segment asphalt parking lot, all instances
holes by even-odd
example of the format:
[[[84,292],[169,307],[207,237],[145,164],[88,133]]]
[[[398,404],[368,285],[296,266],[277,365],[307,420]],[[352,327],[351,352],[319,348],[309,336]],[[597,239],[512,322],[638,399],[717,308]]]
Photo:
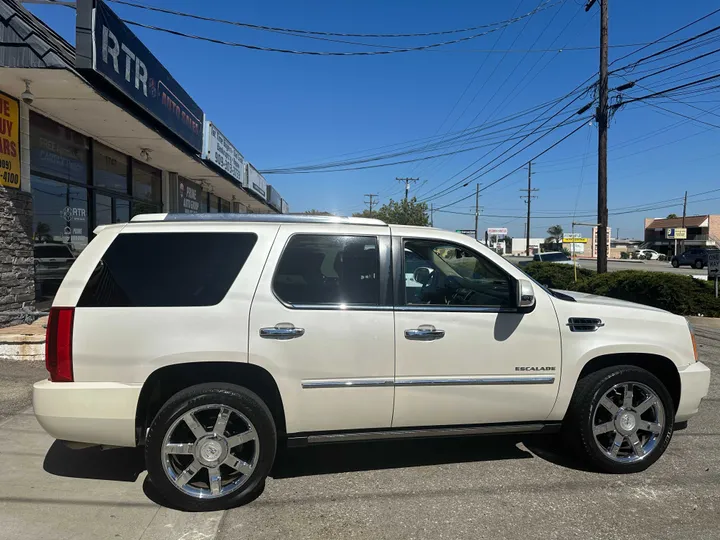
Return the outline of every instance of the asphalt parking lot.
[[[224,539],[410,538],[565,539],[580,537],[606,539],[720,539],[720,326],[713,320],[696,325],[702,360],[715,370],[708,398],[687,429],[676,433],[665,456],[645,473],[620,476],[595,474],[558,452],[556,438],[505,438],[487,437],[314,447],[289,451],[278,463],[263,495],[246,507],[210,514],[186,514],[162,507],[143,472],[142,452],[130,449],[70,451],[41,431],[30,411],[30,383],[43,376],[42,365],[0,363],[0,454],[5,468],[0,490],[0,539],[95,539],[99,538],[199,540]]]

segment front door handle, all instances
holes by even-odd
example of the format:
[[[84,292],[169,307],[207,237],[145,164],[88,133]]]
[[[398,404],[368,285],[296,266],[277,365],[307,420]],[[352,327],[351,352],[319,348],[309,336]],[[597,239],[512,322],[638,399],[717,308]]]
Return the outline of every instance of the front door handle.
[[[287,323],[280,323],[273,327],[261,328],[259,332],[261,338],[279,340],[289,340],[303,336],[305,332],[305,328],[299,328]]]
[[[405,338],[409,340],[420,341],[432,341],[440,339],[446,335],[444,330],[437,329],[432,325],[421,325],[416,329],[408,329],[404,331]]]

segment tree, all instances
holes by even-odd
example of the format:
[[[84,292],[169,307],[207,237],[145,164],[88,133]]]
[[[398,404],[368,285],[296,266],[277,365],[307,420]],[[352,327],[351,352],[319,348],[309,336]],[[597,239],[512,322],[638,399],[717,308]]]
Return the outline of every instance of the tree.
[[[563,235],[563,228],[560,224],[551,226],[547,229],[548,239],[547,237],[546,242],[550,241],[551,242],[558,244],[562,243]]]
[[[369,210],[365,210],[361,213],[356,213],[352,215],[355,217],[371,217],[379,219],[389,224],[411,225],[422,226],[429,226],[429,216],[427,203],[421,203],[414,197],[409,200],[402,200],[397,202],[391,199],[388,203],[384,205],[370,215]]]
[[[511,253],[512,251],[512,238],[510,235],[506,235],[504,239],[505,245],[505,252],[507,253]]]
[[[308,215],[329,216],[333,216],[334,214],[324,211],[320,211],[315,209],[311,209],[303,212],[304,215]]]
[[[674,219],[678,218],[678,215],[674,213],[670,213],[667,217],[666,219]]]

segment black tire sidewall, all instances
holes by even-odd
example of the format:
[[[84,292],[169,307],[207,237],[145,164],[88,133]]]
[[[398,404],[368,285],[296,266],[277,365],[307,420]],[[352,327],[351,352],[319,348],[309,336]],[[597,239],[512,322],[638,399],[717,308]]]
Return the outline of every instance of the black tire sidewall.
[[[631,366],[619,366],[615,368],[609,368],[597,373],[597,380],[580,399],[578,404],[581,409],[581,413],[578,417],[579,423],[579,432],[583,449],[594,465],[602,471],[619,474],[639,472],[645,470],[654,463],[662,456],[672,437],[674,420],[674,406],[673,401],[668,391],[659,379],[644,369]],[[593,415],[598,403],[608,390],[618,383],[633,382],[641,383],[651,388],[660,399],[665,411],[665,424],[657,445],[650,454],[640,461],[629,463],[622,463],[616,462],[607,457],[598,447],[595,441],[593,431]]]
[[[678,261],[677,260],[673,260],[672,262],[671,260],[671,264],[674,268],[678,268],[680,265]]]
[[[701,261],[699,260],[695,262],[695,268],[698,269],[702,269],[704,265],[705,264]]]
[[[146,466],[150,480],[159,493],[171,506],[190,511],[215,511],[239,506],[256,498],[257,491],[261,490],[274,462],[277,446],[277,432],[271,412],[266,405],[256,394],[245,388],[231,384],[217,383],[210,383],[192,386],[177,393],[163,406],[154,419],[146,436],[145,456]],[[260,454],[257,464],[249,479],[237,490],[223,497],[211,499],[197,499],[182,492],[172,483],[165,472],[162,457],[162,444],[167,431],[175,420],[193,408],[212,404],[226,405],[234,408],[246,416],[254,426],[259,438]]]

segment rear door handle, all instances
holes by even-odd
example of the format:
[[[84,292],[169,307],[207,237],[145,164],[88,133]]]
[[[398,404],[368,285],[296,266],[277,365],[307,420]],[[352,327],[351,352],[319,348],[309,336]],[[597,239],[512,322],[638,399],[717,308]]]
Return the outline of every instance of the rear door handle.
[[[261,338],[279,340],[288,340],[297,338],[303,336],[305,332],[305,328],[298,328],[286,323],[280,323],[274,327],[261,328],[259,332]]]
[[[437,329],[432,325],[421,325],[416,329],[408,329],[404,331],[405,338],[409,340],[418,341],[432,341],[440,339],[446,335],[444,330]]]

